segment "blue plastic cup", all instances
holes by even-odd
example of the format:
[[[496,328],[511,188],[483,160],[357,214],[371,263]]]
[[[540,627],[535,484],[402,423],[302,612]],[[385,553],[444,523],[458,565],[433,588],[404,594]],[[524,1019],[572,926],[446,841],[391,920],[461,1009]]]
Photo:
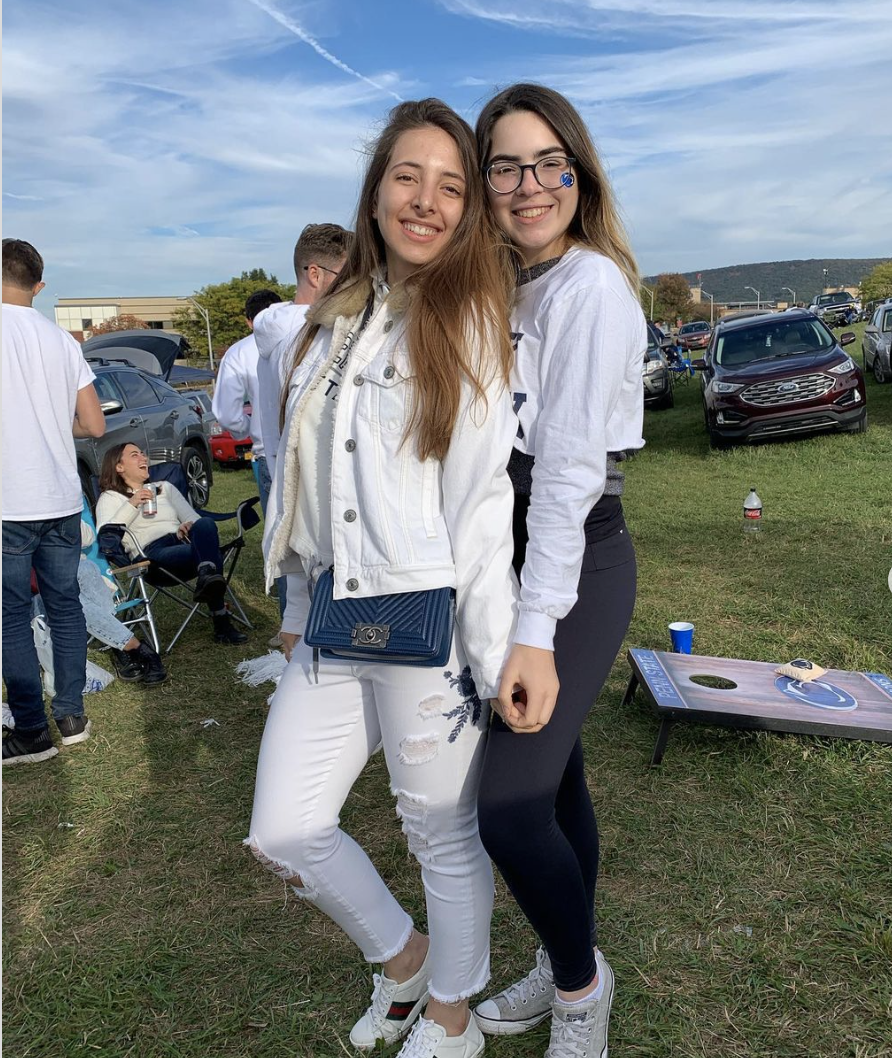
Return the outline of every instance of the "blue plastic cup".
[[[673,652],[684,654],[691,654],[694,628],[693,624],[689,622],[671,622],[669,626]]]

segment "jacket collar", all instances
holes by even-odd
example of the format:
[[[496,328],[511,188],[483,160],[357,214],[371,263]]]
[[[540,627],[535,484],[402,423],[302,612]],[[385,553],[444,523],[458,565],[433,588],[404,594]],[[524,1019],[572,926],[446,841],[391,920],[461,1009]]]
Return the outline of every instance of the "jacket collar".
[[[348,286],[323,299],[307,313],[307,322],[332,329],[339,318],[353,318],[361,314],[368,302],[369,297],[373,295],[376,303],[387,301],[393,314],[402,314],[407,310],[410,295],[404,283],[396,284],[393,288],[388,285],[381,272],[355,281]]]

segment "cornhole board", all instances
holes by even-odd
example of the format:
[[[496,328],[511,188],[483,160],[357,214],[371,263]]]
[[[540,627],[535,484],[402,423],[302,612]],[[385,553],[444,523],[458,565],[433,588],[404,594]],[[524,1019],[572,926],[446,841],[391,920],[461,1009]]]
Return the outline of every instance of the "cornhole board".
[[[892,678],[883,674],[829,669],[818,681],[803,682],[776,675],[774,669],[784,662],[770,663],[633,648],[627,653],[632,675],[622,704],[630,704],[639,686],[661,721],[651,765],[660,765],[673,722],[689,722],[774,731],[858,739],[892,743]],[[734,685],[720,689],[694,683],[691,678],[712,677]]]

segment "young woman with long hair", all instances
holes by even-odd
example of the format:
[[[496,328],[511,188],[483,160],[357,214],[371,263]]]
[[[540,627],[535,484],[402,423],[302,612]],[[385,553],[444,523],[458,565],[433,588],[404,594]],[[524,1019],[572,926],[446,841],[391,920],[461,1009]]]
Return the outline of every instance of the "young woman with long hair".
[[[519,83],[498,94],[484,106],[476,127],[490,211],[517,254],[519,275],[511,322],[516,353],[511,382],[520,423],[509,466],[515,493],[515,565],[521,577],[519,616],[488,742],[478,804],[482,841],[543,944],[532,973],[479,1006],[475,1013],[485,1033],[518,1034],[554,1013],[548,1058],[605,1054],[614,974],[598,949],[594,903],[598,858],[598,830],[586,782],[580,731],[616,657],[632,615],[636,589],[636,558],[622,515],[623,453],[643,446],[641,365],[646,345],[645,321],[637,300],[638,273],[604,172],[582,118],[565,98],[546,87]]]
[[[511,486],[506,469],[516,425],[507,382],[511,351],[507,312],[511,278],[494,251],[498,238],[485,206],[473,134],[469,126],[443,103],[431,99],[397,105],[372,150],[357,209],[354,244],[328,295],[311,310],[297,342],[283,408],[283,428],[264,541],[268,581],[288,575],[282,638],[290,660],[273,699],[260,750],[249,846],[258,860],[335,921],[382,972],[375,975],[371,1003],[349,1034],[355,1047],[368,1049],[411,1033],[400,1053],[407,1058],[473,1058],[484,1047],[467,1002],[488,980],[492,869],[479,839],[475,806],[490,699],[498,690],[512,627],[516,584],[511,571]],[[332,567],[335,600],[455,587],[455,630],[450,660],[441,669],[318,658],[302,639],[309,605],[308,588]],[[357,843],[339,828],[339,814],[353,784],[380,743],[410,850],[421,865],[430,938],[418,931]]]
[[[225,604],[226,583],[217,527],[213,520],[196,512],[182,493],[170,483],[159,484],[154,491],[146,487],[149,480],[149,466],[147,454],[133,443],[121,443],[106,451],[100,470],[100,494],[96,510],[96,521],[99,528],[108,523],[124,525],[128,531],[123,540],[124,549],[135,559],[144,555],[183,579],[197,578],[192,600],[205,603],[212,617],[215,641],[236,645],[246,642],[248,637],[234,626]],[[142,517],[142,505],[154,495],[158,509],[153,517]]]

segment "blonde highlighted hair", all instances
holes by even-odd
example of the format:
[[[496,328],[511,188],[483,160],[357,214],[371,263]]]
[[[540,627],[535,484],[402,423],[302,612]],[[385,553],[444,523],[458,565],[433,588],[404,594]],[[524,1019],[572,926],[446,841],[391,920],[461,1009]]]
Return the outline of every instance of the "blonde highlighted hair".
[[[463,214],[450,240],[435,259],[419,267],[405,283],[406,337],[412,372],[412,404],[405,437],[414,439],[419,459],[446,457],[459,409],[462,378],[471,382],[477,399],[484,399],[484,387],[499,374],[506,382],[513,358],[507,312],[514,281],[506,258],[498,249],[501,240],[486,205],[473,132],[464,120],[439,99],[403,102],[390,111],[388,124],[373,145],[359,199],[354,226],[355,234],[344,266],[326,296],[315,305],[296,340],[291,373],[301,363],[324,321],[359,312],[372,294],[372,276],[386,269],[386,247],[373,214],[377,193],[398,138],[406,132],[429,128],[440,129],[453,139],[460,157],[466,184]],[[289,388],[283,387],[282,417]]]
[[[613,192],[587,127],[578,112],[563,95],[545,86],[528,83],[518,83],[500,92],[487,102],[477,120],[476,129],[478,148],[482,167],[487,166],[491,151],[494,126],[499,119],[514,112],[527,112],[537,115],[551,127],[575,161],[573,169],[579,183],[579,205],[567,232],[569,243],[592,249],[611,259],[622,271],[636,297],[640,283],[638,267],[616,204]]]

